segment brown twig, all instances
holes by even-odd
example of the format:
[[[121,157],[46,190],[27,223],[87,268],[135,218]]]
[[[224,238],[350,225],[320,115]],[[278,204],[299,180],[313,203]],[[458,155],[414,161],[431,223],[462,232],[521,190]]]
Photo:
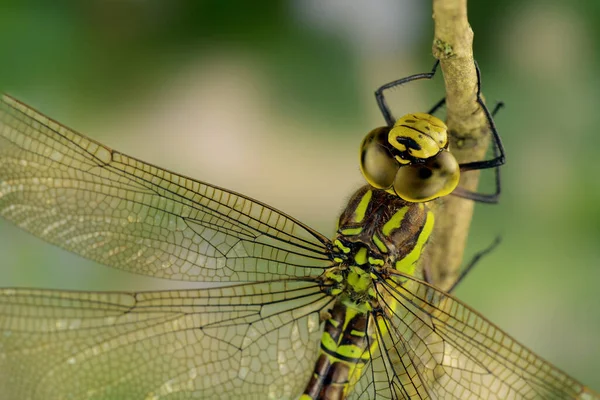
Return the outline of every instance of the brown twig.
[[[477,102],[477,79],[472,50],[473,32],[467,20],[467,0],[433,0],[434,37],[433,48],[433,56],[439,59],[445,82],[447,113],[447,123],[450,134],[450,149],[460,163],[481,160],[484,156],[489,144],[489,137],[486,119]],[[473,201],[461,199],[454,196],[447,196],[435,205],[436,226],[433,238],[433,245],[429,246],[425,258],[428,277],[438,287],[447,290],[458,276],[474,207]],[[473,171],[462,174],[459,186],[472,190],[476,190],[479,179],[479,172]]]

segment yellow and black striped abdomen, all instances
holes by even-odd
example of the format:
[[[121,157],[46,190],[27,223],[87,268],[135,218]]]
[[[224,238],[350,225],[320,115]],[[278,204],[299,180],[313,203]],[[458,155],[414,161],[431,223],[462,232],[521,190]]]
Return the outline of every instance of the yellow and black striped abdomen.
[[[359,378],[364,367],[369,363],[373,349],[376,345],[375,328],[373,321],[369,319],[371,313],[348,306],[342,301],[338,301],[331,311],[331,317],[326,321],[318,357],[313,373],[305,391],[299,400],[311,400],[320,399],[327,400],[344,399]]]

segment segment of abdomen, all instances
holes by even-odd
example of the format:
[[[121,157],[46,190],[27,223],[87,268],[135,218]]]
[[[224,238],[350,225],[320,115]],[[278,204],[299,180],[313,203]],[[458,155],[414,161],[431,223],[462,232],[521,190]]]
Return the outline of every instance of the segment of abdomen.
[[[374,323],[370,316],[370,312],[365,312],[338,301],[331,311],[331,317],[326,321],[318,357],[312,376],[300,400],[337,400],[344,399],[360,377],[365,366],[370,362],[372,354],[377,344]]]

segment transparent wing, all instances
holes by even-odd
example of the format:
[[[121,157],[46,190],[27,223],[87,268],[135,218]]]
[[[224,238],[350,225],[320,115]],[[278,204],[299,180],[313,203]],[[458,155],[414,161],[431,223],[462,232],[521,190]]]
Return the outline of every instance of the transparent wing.
[[[318,349],[321,330],[319,311],[333,300],[321,292],[318,285],[312,282],[291,280],[248,284],[212,289],[132,293],[111,293],[18,289],[0,289],[0,399],[50,400],[57,399],[252,399],[290,399],[300,395],[312,371]]]
[[[266,205],[230,191],[178,175],[119,153],[67,128],[4,94],[0,103],[0,215],[43,239],[86,257],[117,268],[156,277],[189,281],[259,281],[295,277],[317,276],[327,264],[329,240],[300,222]]]
[[[600,399],[600,395],[596,394],[555,367],[530,351],[469,307],[447,294],[423,282],[399,273],[398,277],[382,281],[377,288],[383,307],[383,314],[377,316],[379,332],[379,347],[372,356],[373,362],[365,371],[356,387],[364,394],[353,398],[368,399],[590,399]],[[397,284],[392,279],[403,280],[404,284]]]
[[[377,346],[372,350],[370,363],[365,368],[360,378],[348,396],[348,400],[403,399],[411,399],[400,393],[393,394],[393,389],[391,385],[393,378],[393,370],[384,361],[381,351],[381,346]],[[380,344],[382,339],[379,339]]]

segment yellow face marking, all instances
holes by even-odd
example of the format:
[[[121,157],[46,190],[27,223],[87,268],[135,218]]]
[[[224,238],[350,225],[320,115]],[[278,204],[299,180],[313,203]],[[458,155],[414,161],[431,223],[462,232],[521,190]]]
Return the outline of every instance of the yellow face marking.
[[[407,160],[402,158],[398,155],[397,155],[394,157],[397,162],[401,164],[409,164],[410,162],[410,160]]]
[[[367,208],[371,200],[372,196],[372,190],[368,190],[363,196],[361,199],[354,212],[354,222],[358,223],[362,222],[365,216]]]
[[[434,223],[434,216],[432,212],[428,210],[425,223],[422,230],[412,251],[403,258],[395,263],[395,269],[406,274],[414,275],[416,263],[420,257],[424,247],[433,229]]]
[[[362,227],[357,227],[355,228],[349,228],[341,230],[340,231],[341,234],[348,236],[352,236],[357,235],[361,233],[363,229]]]
[[[428,114],[420,113],[415,113],[406,115],[397,120],[394,126],[388,133],[388,140],[391,145],[402,153],[406,152],[409,155],[418,159],[426,159],[434,156],[443,148],[447,145],[447,127],[442,121],[435,117]],[[405,143],[413,143],[407,147]]]
[[[373,242],[376,246],[382,253],[386,253],[388,252],[388,248],[387,247],[379,237],[378,235],[374,234],[372,238]]]
[[[408,210],[408,207],[402,207],[385,223],[382,229],[382,233],[386,236],[389,236],[391,232],[395,229],[400,228],[402,222],[405,215]]]

